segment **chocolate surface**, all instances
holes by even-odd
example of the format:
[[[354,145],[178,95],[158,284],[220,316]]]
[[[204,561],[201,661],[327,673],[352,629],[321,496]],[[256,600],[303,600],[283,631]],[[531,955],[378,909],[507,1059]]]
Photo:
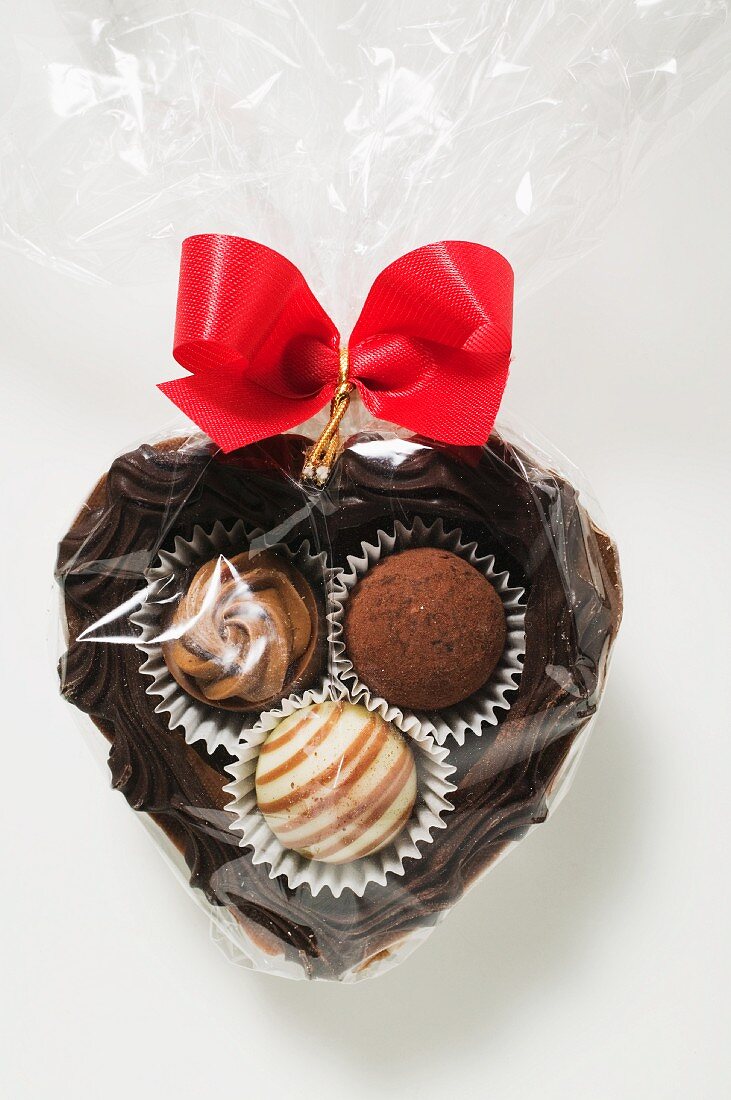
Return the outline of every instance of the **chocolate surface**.
[[[621,593],[615,547],[593,524],[570,485],[494,435],[486,449],[451,449],[372,436],[356,436],[338,461],[326,491],[309,493],[296,482],[308,441],[298,436],[279,437],[228,456],[215,455],[205,446],[180,440],[140,448],[118,458],[88,500],[59,547],[58,576],[64,596],[70,644],[60,666],[63,695],[90,716],[109,741],[112,781],[135,810],[148,812],[184,854],[192,881],[213,904],[226,906],[260,941],[299,963],[308,975],[333,978],[369,963],[413,929],[433,924],[505,847],[546,816],[548,796],[578,733],[596,711],[610,647],[621,616]],[[307,886],[292,890],[256,865],[228,828],[223,768],[228,759],[221,750],[213,758],[191,746],[156,713],[139,668],[142,656],[133,644],[135,629],[118,611],[144,588],[144,572],[177,534],[190,539],[194,525],[243,520],[294,542],[305,537],[337,565],[394,517],[407,523],[418,516],[428,522],[439,517],[476,541],[481,553],[493,553],[527,594],[525,665],[520,686],[502,723],[450,749],[457,786],[448,825],[386,888],[373,883],[359,899],[346,890],[337,900],[326,890],[313,898]]]
[[[319,625],[317,602],[305,579],[292,565],[268,550],[251,557],[245,552],[228,559],[222,555],[197,570],[173,613],[161,650],[171,675],[192,696],[208,704],[232,710],[258,710],[275,705],[284,695],[307,686],[319,669],[315,651]]]
[[[504,651],[506,635],[506,617],[500,597],[487,579],[467,561],[444,549],[427,547],[408,550],[385,557],[374,566],[355,587],[347,602],[345,621],[346,654],[362,682],[392,705],[421,711],[440,710],[464,700],[485,684]]]

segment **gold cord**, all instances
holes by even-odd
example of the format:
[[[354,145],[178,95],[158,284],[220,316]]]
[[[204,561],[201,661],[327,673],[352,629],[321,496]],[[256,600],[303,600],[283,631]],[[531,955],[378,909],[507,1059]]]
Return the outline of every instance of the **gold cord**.
[[[349,379],[349,359],[347,346],[342,346],[340,352],[338,383],[331,402],[329,421],[317,441],[307,453],[302,475],[303,479],[324,487],[330,476],[333,464],[340,448],[339,426],[349,406],[351,394],[355,386]]]

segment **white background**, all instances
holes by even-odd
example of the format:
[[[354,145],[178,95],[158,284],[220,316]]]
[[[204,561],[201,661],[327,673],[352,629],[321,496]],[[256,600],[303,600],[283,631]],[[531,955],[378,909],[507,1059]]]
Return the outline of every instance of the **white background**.
[[[554,819],[534,833],[471,894],[413,957],[383,978],[351,987],[286,982],[236,969],[211,944],[206,919],[184,895],[120,795],[114,793],[58,696],[47,634],[55,543],[89,485],[115,454],[166,424],[171,410],[152,383],[173,374],[169,353],[175,286],[133,293],[76,284],[11,254],[0,252],[3,519],[2,693],[2,1000],[0,1094],[9,1098],[247,1097],[465,1097],[615,1100],[729,1096],[729,877],[731,738],[728,697],[729,385],[731,110],[722,104],[681,149],[654,165],[609,224],[605,244],[524,305],[516,319],[516,357],[505,408],[538,427],[588,475],[620,546],[626,590],[626,615],[603,708],[573,787]]]

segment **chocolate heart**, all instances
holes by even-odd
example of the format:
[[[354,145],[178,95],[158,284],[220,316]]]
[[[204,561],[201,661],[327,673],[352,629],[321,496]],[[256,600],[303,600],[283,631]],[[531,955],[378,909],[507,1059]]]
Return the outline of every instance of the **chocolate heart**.
[[[385,430],[350,438],[325,491],[305,490],[297,480],[310,439],[283,435],[224,457],[207,443],[174,439],[122,455],[99,482],[60,545],[57,574],[62,589],[69,643],[59,668],[63,695],[90,718],[110,743],[109,764],[114,785],[136,811],[147,812],[187,860],[192,885],[236,920],[245,952],[255,948],[310,977],[338,979],[367,973],[388,962],[408,935],[433,925],[505,848],[546,817],[549,799],[577,737],[595,712],[603,688],[609,652],[620,622],[622,597],[615,546],[594,524],[571,485],[495,434],[485,448],[447,448],[416,438],[396,439]],[[204,528],[241,519],[292,544],[305,539],[327,550],[332,567],[341,566],[383,527],[441,518],[496,559],[525,590],[526,653],[522,676],[501,721],[448,746],[456,789],[450,796],[453,809],[416,858],[405,861],[402,876],[367,884],[361,897],[323,889],[314,895],[307,883],[292,889],[242,846],[227,811],[230,756],[221,748],[211,755],[170,728],[146,689],[134,625],[118,610],[138,606],[147,573],[160,551]]]

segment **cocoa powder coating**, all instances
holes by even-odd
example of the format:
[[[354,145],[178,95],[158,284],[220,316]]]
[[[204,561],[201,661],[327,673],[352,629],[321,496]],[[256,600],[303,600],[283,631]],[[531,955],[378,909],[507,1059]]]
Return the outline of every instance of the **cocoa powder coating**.
[[[419,548],[399,552],[382,560],[356,585],[348,601],[345,622],[346,652],[363,684],[392,704],[415,710],[440,710],[466,699],[486,683],[502,655],[506,638],[506,619],[501,599],[490,582],[471,564],[452,552],[435,548]]]

